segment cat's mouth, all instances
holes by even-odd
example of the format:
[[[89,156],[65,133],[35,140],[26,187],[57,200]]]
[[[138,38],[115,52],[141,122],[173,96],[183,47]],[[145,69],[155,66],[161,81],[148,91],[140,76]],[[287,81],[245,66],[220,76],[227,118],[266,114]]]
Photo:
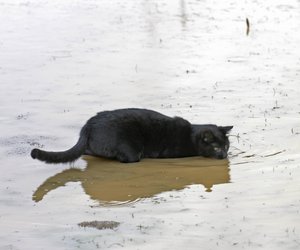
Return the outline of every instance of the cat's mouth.
[[[225,159],[229,156],[228,155],[227,151],[221,150],[214,150],[213,152],[206,154],[206,157],[210,158],[219,159]]]
[[[218,159],[226,159],[227,157],[228,156],[226,152],[221,152],[215,155],[214,156],[213,158]]]
[[[221,149],[215,149],[214,158],[219,159],[223,159],[227,158],[228,155],[227,152]]]

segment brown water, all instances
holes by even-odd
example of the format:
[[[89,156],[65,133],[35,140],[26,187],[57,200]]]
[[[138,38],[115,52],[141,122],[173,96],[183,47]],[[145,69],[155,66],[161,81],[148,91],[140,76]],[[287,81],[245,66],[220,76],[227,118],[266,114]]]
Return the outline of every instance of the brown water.
[[[300,66],[300,2],[296,0],[235,1],[161,0],[50,0],[1,0],[0,6],[0,250],[130,249],[175,249],[242,249],[295,250],[300,248],[300,90],[299,86]],[[65,150],[76,143],[80,129],[89,118],[99,111],[126,107],[137,107],[153,109],[170,116],[181,116],[193,123],[214,123],[220,125],[234,125],[230,138],[231,145],[228,162],[195,158],[164,160],[145,160],[137,164],[121,164],[103,159],[83,158],[70,165],[66,164],[48,165],[30,158],[30,150],[35,147],[51,150]],[[80,225],[115,225],[102,230]],[[247,36],[246,17],[251,25]]]
[[[131,164],[123,164],[116,161],[92,157],[84,157],[88,164],[84,170],[73,168],[65,170],[47,179],[33,194],[33,200],[37,202],[42,200],[47,193],[55,189],[65,185],[69,182],[79,182],[85,192],[92,199],[98,201],[102,204],[125,204],[128,202],[138,201],[142,198],[148,198],[163,192],[183,189],[189,185],[196,184],[202,184],[208,192],[212,191],[213,185],[226,183],[230,182],[229,167],[227,160],[214,160],[197,157],[177,159],[145,159],[139,163]]]

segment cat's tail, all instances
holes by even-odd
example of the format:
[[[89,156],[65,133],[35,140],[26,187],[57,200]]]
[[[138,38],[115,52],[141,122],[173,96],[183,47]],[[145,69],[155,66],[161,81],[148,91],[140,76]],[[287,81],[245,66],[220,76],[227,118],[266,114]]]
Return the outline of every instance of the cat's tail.
[[[47,163],[61,163],[72,162],[79,158],[85,151],[87,147],[88,137],[89,132],[86,125],[82,128],[78,142],[71,148],[65,151],[57,152],[44,151],[36,148],[31,151],[31,156],[33,159],[37,159],[43,161]]]

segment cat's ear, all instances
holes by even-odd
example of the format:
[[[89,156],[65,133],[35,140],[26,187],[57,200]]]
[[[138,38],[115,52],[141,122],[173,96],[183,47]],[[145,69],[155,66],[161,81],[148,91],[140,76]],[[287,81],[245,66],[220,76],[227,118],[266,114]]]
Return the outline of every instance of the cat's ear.
[[[218,127],[221,131],[222,132],[225,134],[229,133],[230,131],[233,127],[234,126],[218,126]]]
[[[214,139],[214,137],[211,131],[207,130],[206,131],[202,131],[200,135],[202,140],[203,141],[208,143],[213,141]]]

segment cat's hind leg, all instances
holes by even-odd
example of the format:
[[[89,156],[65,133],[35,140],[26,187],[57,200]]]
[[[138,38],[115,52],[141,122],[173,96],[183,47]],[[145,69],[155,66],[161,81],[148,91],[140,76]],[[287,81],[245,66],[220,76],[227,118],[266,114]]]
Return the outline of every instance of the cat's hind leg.
[[[138,162],[141,160],[142,156],[142,151],[139,147],[135,147],[126,143],[125,143],[118,146],[117,155],[116,157],[120,162],[125,163],[129,163]]]

